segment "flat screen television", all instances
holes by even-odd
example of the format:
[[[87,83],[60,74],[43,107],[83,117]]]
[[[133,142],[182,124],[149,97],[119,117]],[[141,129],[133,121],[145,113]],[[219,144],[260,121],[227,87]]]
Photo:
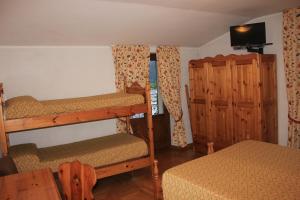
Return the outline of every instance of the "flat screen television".
[[[266,37],[265,24],[266,23],[262,22],[261,23],[245,24],[246,25],[232,26],[230,28],[230,32],[231,46],[236,47],[246,47],[257,46],[261,46],[266,43]]]

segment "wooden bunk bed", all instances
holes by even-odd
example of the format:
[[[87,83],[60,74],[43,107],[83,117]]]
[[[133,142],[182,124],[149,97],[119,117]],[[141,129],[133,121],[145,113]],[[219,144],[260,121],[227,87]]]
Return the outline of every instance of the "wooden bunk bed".
[[[42,104],[47,104],[46,109],[39,113],[40,103],[30,105],[32,108],[38,105],[35,114],[30,107],[28,113],[21,113],[17,112],[14,116],[14,109],[9,110],[9,105],[16,102],[22,109],[25,104],[18,104],[19,101],[13,98],[5,102],[3,96],[3,84],[0,82],[0,140],[2,155],[9,155],[13,157],[21,159],[20,166],[16,163],[18,169],[28,170],[28,166],[23,166],[29,164],[31,169],[46,167],[48,164],[51,169],[57,172],[59,162],[68,161],[72,161],[72,159],[77,158],[82,162],[88,162],[88,152],[84,151],[77,156],[73,154],[70,149],[82,146],[88,146],[93,151],[93,155],[102,157],[102,155],[117,155],[129,149],[140,149],[139,153],[134,152],[128,157],[124,157],[125,160],[115,159],[95,161],[89,164],[100,163],[100,166],[95,166],[97,178],[98,179],[150,166],[152,174],[154,190],[154,196],[157,200],[159,190],[157,162],[154,156],[154,143],[152,123],[152,112],[149,82],[144,89],[138,83],[134,83],[129,87],[125,87],[125,92],[121,94],[120,93],[104,95],[104,98],[108,98],[108,106],[102,102],[98,109],[94,104],[94,100],[98,98],[102,98],[101,96],[87,97],[83,98],[93,106],[84,106],[79,109],[75,108],[77,103],[80,103],[81,99],[60,100],[59,102],[47,101],[43,101]],[[8,135],[20,131],[36,129],[88,122],[115,118],[126,117],[127,133],[115,134],[115,136],[107,136],[86,141],[37,149],[34,144],[23,144],[10,147]],[[145,136],[137,137],[130,134],[130,116],[139,113],[146,113],[148,126],[148,133],[146,139]],[[141,102],[136,100],[141,97],[136,96],[128,97],[135,100],[128,103],[126,100],[122,101],[123,95],[138,95],[143,97]],[[55,103],[71,105],[64,112],[55,108]],[[61,159],[60,151],[66,150],[69,155],[68,159]],[[19,98],[24,101],[32,102],[32,98],[27,96]],[[113,98],[117,96],[116,104],[110,102],[110,98]],[[117,151],[112,153],[110,150],[117,147]],[[48,160],[42,164],[38,164],[43,160]],[[142,148],[144,142],[146,150]],[[98,151],[97,148],[101,149],[100,155]],[[138,143],[141,148],[136,148]],[[56,159],[53,155],[60,157]],[[125,144],[121,142],[125,139]],[[49,160],[54,161],[49,164]]]

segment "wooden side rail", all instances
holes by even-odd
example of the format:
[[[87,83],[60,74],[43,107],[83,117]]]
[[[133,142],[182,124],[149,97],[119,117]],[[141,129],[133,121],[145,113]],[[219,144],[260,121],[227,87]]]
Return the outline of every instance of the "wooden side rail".
[[[134,159],[127,161],[109,165],[97,168],[95,168],[96,172],[97,179],[99,179],[115,175],[122,173],[131,171],[149,166],[151,165],[150,161],[150,157],[144,157],[146,158]]]

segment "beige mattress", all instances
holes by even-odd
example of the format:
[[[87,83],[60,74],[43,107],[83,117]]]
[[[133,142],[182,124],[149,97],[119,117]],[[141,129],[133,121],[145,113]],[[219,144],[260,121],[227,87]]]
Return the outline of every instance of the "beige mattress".
[[[272,144],[254,141],[244,141],[210,155],[191,161],[167,170],[163,175],[163,179],[162,183],[164,200],[258,200],[293,200],[300,199],[300,150],[287,148]]]
[[[144,103],[144,96],[137,94],[128,94],[119,92],[121,93],[114,93],[102,95],[86,97],[66,99],[39,101],[34,98],[30,96],[23,96],[15,97],[10,99],[5,102],[5,115],[6,119],[14,119],[39,116],[72,112],[85,111],[107,107],[116,106],[127,106],[131,105]]]
[[[147,145],[144,140],[129,134],[121,133],[87,140],[73,143],[43,148],[39,148],[34,144],[24,144],[13,146],[9,148],[9,154],[13,159],[19,172],[28,171],[49,167],[55,172],[56,172],[60,163],[73,161],[77,159],[83,163],[89,164],[94,167],[98,167],[106,165],[120,162],[135,158],[142,157],[148,155],[148,150]]]

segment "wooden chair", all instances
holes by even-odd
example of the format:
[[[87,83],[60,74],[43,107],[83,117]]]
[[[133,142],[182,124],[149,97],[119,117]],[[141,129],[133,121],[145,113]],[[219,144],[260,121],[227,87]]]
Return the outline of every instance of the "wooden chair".
[[[59,171],[58,173],[60,182],[61,182],[64,195],[65,199],[68,200],[93,200],[94,198],[92,191],[93,186],[95,185],[97,180],[95,170],[92,166],[85,164],[80,163],[77,159],[76,161],[64,163],[59,166]]]

